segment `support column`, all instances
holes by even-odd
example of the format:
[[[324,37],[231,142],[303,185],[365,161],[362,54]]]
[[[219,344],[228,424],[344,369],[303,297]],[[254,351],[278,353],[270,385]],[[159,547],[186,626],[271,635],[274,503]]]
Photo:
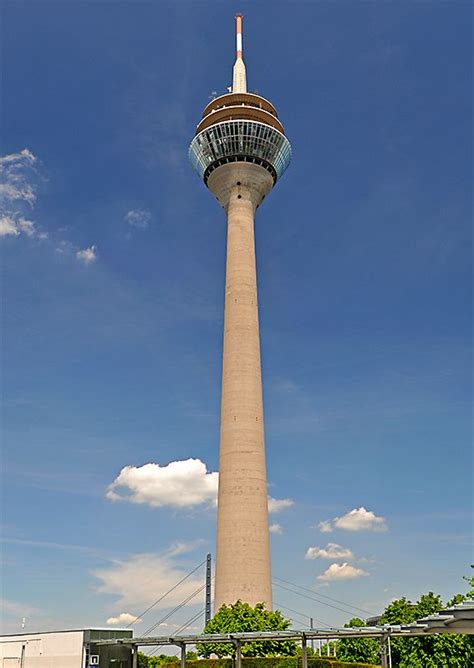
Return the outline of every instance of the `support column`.
[[[272,603],[265,452],[257,288],[254,231],[254,215],[258,195],[254,186],[244,186],[246,170],[253,174],[256,165],[239,166],[235,178],[235,187],[229,187],[230,192],[227,208],[228,223],[222,385],[218,510],[215,593],[215,613],[223,603],[231,604],[239,599],[252,605],[263,601],[270,610]]]
[[[235,647],[236,649],[235,664],[235,668],[241,668],[242,666],[242,659],[241,642],[238,640],[234,640]]]
[[[186,647],[185,643],[183,643],[179,646],[181,647],[180,660],[180,668],[186,668]]]
[[[301,642],[302,652],[302,668],[308,668],[307,644],[307,639],[305,634],[303,633]]]
[[[380,640],[380,648],[381,664],[382,668],[389,668],[389,663],[387,653],[387,640],[386,636],[382,636]]]

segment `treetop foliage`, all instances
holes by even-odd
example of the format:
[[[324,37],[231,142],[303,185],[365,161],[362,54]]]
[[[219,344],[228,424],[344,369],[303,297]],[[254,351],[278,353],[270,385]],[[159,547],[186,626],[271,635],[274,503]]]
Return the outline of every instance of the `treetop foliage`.
[[[291,620],[285,618],[279,610],[271,611],[266,609],[264,603],[257,603],[254,608],[240,600],[229,606],[223,605],[205,627],[204,633],[208,634],[287,630],[291,625]],[[297,646],[293,641],[278,642],[270,640],[242,644],[242,655],[248,657],[281,656],[292,656],[296,654]],[[208,657],[213,654],[219,657],[235,656],[235,646],[231,643],[200,643],[196,648],[200,656]]]

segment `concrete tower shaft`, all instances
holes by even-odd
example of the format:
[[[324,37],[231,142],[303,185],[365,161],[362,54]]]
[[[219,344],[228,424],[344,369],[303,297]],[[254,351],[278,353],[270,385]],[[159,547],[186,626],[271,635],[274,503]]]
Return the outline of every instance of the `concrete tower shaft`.
[[[233,603],[239,598],[252,605],[263,601],[271,610],[272,600],[263,410],[254,229],[254,215],[257,206],[274,185],[270,173],[260,166],[248,163],[234,163],[219,167],[210,176],[208,185],[227,212],[227,248],[221,412],[218,513],[215,590],[214,603],[216,611],[224,603]]]
[[[190,162],[227,213],[227,250],[221,408],[218,513],[214,610],[239,599],[253,605],[262,601],[271,609],[272,601],[264,431],[254,225],[255,212],[289,164],[291,149],[274,107],[268,100],[247,91],[245,68],[242,57],[242,18],[239,14],[237,18],[237,56],[233,74],[233,88],[231,93],[214,99],[205,109],[190,148]]]

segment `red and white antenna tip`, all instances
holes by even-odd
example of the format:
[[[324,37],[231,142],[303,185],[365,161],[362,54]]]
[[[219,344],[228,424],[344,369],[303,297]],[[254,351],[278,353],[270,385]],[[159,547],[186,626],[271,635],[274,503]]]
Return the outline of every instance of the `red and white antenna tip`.
[[[236,14],[236,59],[233,70],[233,78],[232,93],[245,93],[247,90],[246,75],[245,66],[242,57],[243,52],[242,41],[242,14]]]
[[[236,52],[237,58],[242,58],[242,23],[243,15],[239,13],[235,15],[236,21]]]

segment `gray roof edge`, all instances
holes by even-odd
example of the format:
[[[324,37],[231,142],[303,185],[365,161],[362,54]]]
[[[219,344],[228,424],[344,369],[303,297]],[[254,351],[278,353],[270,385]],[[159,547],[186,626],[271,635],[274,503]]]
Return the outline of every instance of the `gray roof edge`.
[[[66,633],[94,631],[122,632],[127,633],[132,632],[133,635],[133,630],[129,628],[125,628],[95,627],[83,627],[85,628],[64,629],[60,629],[44,631],[24,631],[20,633],[8,633],[0,634],[0,638],[15,637],[20,637],[34,635],[39,635],[59,633]]]

